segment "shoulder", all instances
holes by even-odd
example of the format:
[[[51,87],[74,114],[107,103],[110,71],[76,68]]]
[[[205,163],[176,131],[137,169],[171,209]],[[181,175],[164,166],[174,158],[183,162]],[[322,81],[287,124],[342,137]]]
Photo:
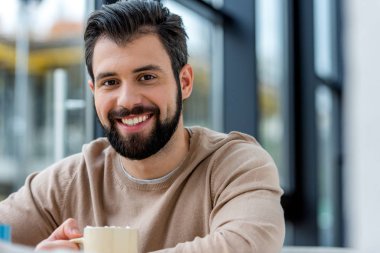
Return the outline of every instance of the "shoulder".
[[[215,151],[214,158],[214,170],[215,170],[222,174],[245,173],[257,173],[264,169],[266,173],[270,171],[276,174],[277,172],[277,168],[271,156],[257,141],[254,137],[238,132],[230,132],[226,137],[223,144]]]
[[[279,190],[279,180],[277,168],[274,161],[270,155],[257,141],[254,137],[243,133],[234,131],[227,134],[217,132],[204,128],[195,127],[190,129],[197,140],[197,145],[198,149],[203,149],[202,153],[208,153],[209,158],[209,164],[208,168],[212,187],[214,193],[224,189],[229,186],[238,186],[242,184],[249,184],[252,188],[266,186],[274,189]]]
[[[193,127],[188,129],[192,137],[194,145],[194,151],[200,150],[203,152],[213,156],[216,160],[224,160],[228,159],[232,162],[240,162],[247,159],[258,164],[262,163],[273,162],[272,158],[268,153],[258,142],[255,138],[247,134],[235,131],[228,133],[222,133],[201,127]]]
[[[106,156],[113,151],[107,139],[105,138],[99,138],[81,146],[83,147],[81,152],[67,157],[55,163],[47,169],[48,171],[59,172],[65,174],[66,172],[70,174],[77,170],[79,167],[84,166],[88,163],[94,162],[98,160],[103,161],[105,156]]]
[[[30,182],[37,186],[41,184],[44,185],[48,184],[55,188],[59,188],[63,189],[69,184],[80,174],[86,171],[88,166],[97,163],[104,163],[104,158],[107,154],[107,153],[111,152],[108,141],[104,138],[100,138],[82,146],[82,152],[75,154],[69,156],[61,160],[56,162],[50,166],[43,170],[30,176]]]
[[[99,138],[94,140],[87,144],[83,145],[82,150],[82,154],[85,158],[90,159],[97,158],[100,156],[104,157],[106,155],[113,151],[112,147],[111,147],[109,142],[106,138],[102,137],[104,138]]]

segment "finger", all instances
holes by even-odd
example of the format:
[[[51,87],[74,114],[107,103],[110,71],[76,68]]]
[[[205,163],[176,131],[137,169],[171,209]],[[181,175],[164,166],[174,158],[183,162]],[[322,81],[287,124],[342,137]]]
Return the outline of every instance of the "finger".
[[[74,238],[80,237],[83,235],[82,234],[79,230],[79,228],[76,220],[72,218],[69,218],[62,223],[46,240],[47,241],[66,240],[68,240]]]
[[[36,246],[35,250],[48,250],[63,249],[74,250],[78,250],[80,249],[78,245],[69,241],[63,240],[52,241],[44,240]]]

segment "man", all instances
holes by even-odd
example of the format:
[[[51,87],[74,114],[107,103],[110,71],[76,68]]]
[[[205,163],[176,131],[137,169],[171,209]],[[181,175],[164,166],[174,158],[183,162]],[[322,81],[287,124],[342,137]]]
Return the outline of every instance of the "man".
[[[271,158],[252,137],[238,132],[223,134],[199,127],[184,128],[181,103],[190,96],[193,86],[193,71],[187,60],[186,34],[180,17],[171,13],[158,2],[130,0],[106,6],[89,17],[85,33],[85,47],[86,63],[90,77],[89,85],[93,93],[97,115],[104,128],[107,138],[98,139],[84,146],[81,153],[67,158],[38,173],[29,176],[22,188],[0,204],[0,222],[12,225],[13,242],[31,245],[37,245],[36,249],[77,248],[69,239],[80,237],[85,225],[102,226],[111,225],[136,227],[139,231],[139,252],[243,252],[274,253],[280,251],[284,237],[284,219],[280,201],[281,193],[276,166]]]

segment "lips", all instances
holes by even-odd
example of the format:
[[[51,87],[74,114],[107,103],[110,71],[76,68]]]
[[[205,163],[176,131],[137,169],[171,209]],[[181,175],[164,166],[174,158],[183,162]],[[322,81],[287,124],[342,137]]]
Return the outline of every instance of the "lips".
[[[120,127],[119,131],[125,132],[125,134],[140,131],[145,128],[150,120],[156,114],[158,119],[160,112],[157,106],[136,106],[131,109],[123,108],[117,110],[113,110],[109,112],[108,116],[109,122],[110,120],[111,125],[117,123]]]
[[[150,118],[150,115],[143,115],[137,116],[138,115],[134,116],[125,118],[122,118],[121,121],[124,125],[130,126],[134,126],[143,122],[144,122]]]

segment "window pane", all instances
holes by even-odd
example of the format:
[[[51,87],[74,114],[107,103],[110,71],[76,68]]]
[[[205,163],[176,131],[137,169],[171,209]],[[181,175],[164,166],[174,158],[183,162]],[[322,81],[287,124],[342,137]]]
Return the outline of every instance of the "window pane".
[[[219,8],[223,6],[224,2],[224,0],[203,0],[203,1],[212,5],[216,8]]]
[[[80,151],[82,144],[91,138],[91,129],[88,117],[92,110],[92,103],[88,98],[85,76],[82,42],[86,5],[85,0],[57,0],[25,1],[9,0],[2,3],[0,10],[0,78],[0,165],[0,194],[5,195],[19,187],[30,172],[42,169],[59,159],[70,154]]]
[[[195,78],[194,86],[191,97],[184,103],[184,119],[186,125],[199,125],[209,127],[218,130],[222,130],[222,96],[222,90],[223,84],[221,80],[222,66],[222,58],[220,58],[222,53],[222,35],[221,28],[215,25],[206,19],[196,13],[173,1],[167,0],[164,4],[174,13],[180,15],[183,19],[184,24],[189,38],[188,42],[189,54],[190,55],[189,62],[192,66],[194,70]]]
[[[339,160],[338,145],[339,141],[338,126],[339,117],[338,108],[338,99],[331,90],[331,89],[323,85],[319,85],[316,90],[316,104],[317,126],[318,154],[318,183],[319,187],[318,208],[318,220],[320,245],[327,246],[334,246],[338,245],[339,240],[337,237],[339,228],[337,226],[338,222],[339,192],[339,185],[336,183],[339,182]]]
[[[315,67],[317,75],[321,78],[334,81],[337,80],[338,75],[337,70],[338,63],[337,62],[337,41],[336,14],[336,0],[314,0],[314,19],[315,41],[314,54],[315,52]]]
[[[279,167],[281,183],[285,190],[289,190],[290,186],[289,160],[289,126],[288,122],[289,118],[289,107],[288,102],[289,82],[288,72],[289,60],[288,49],[287,2],[282,0],[256,0],[256,44],[257,66],[257,72],[259,103],[259,139],[261,143],[269,152],[273,157]]]

